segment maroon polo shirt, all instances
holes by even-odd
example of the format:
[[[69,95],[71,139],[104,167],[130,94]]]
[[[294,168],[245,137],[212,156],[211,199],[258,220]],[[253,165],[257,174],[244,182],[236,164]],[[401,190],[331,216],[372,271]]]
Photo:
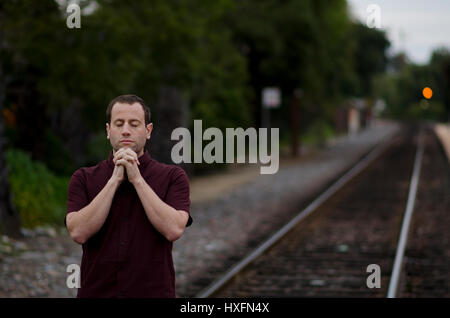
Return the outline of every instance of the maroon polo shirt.
[[[78,291],[77,297],[175,297],[175,276],[172,255],[172,243],[156,230],[148,219],[142,204],[134,187],[128,180],[124,180],[115,193],[109,213],[102,228],[82,245],[83,252],[81,264],[81,287]],[[177,166],[162,164],[151,158],[147,150],[139,159],[139,169],[144,179],[158,196],[166,203],[177,210],[183,210],[189,213],[190,204],[188,179],[184,170]],[[79,211],[91,202],[104,187],[111,176],[114,168],[113,155],[111,151],[109,158],[92,167],[79,168],[72,176],[68,188],[68,202],[67,213]],[[192,219],[189,215],[188,226],[192,223]]]

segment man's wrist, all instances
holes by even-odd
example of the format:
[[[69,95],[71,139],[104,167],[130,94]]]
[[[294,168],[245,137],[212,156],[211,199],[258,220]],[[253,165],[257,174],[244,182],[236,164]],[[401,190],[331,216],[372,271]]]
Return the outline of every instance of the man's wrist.
[[[145,182],[145,181],[142,176],[140,176],[132,180],[129,180],[135,187]]]
[[[121,182],[120,181],[117,177],[113,176],[108,180],[108,183],[112,185],[113,187],[117,187],[119,186]]]

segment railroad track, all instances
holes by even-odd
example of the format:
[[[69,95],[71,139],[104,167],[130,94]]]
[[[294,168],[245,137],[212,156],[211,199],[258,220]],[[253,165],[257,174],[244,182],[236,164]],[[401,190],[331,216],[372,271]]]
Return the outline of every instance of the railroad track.
[[[444,149],[432,133],[425,136],[425,149],[422,164],[420,182],[418,187],[415,207],[404,257],[404,265],[399,283],[398,297],[450,297],[450,204],[450,171]]]
[[[449,200],[444,200],[449,183],[448,164],[444,163],[443,152],[429,128],[418,134],[417,129],[410,129],[389,142],[377,147],[283,228],[198,294],[197,297],[383,297],[428,296],[427,292],[420,293],[423,283],[429,289],[437,285],[439,290],[431,295],[441,297],[448,296],[449,237],[446,230],[449,224]],[[435,247],[428,253],[422,253],[423,239],[416,237],[409,246],[406,240],[411,222],[411,233],[434,234],[426,236],[428,247]],[[426,222],[436,212],[444,221]],[[442,203],[438,209],[431,209],[439,197]],[[432,280],[427,283],[423,271],[427,269]],[[424,179],[419,178],[424,157]],[[415,218],[413,212],[420,208],[419,218]],[[419,199],[415,210],[416,193]]]

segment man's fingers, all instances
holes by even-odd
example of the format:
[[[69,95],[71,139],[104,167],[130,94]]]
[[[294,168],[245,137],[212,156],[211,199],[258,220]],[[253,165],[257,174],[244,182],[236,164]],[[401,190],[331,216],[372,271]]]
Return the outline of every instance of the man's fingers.
[[[125,159],[120,159],[118,160],[117,160],[115,164],[116,166],[120,165],[125,166],[130,163]]]
[[[137,153],[132,150],[131,148],[122,148],[124,149],[124,153],[125,153],[133,157],[139,166],[140,163],[138,159]]]
[[[130,155],[124,154],[119,156],[118,156],[116,160],[116,165],[119,164],[126,162],[131,162],[129,163],[136,162],[138,164],[140,163],[137,160],[137,159]]]
[[[114,164],[115,163],[121,158],[122,158],[123,149],[122,148],[120,149],[119,150],[115,152],[113,160]]]
[[[126,149],[122,148],[121,149],[117,151],[115,155],[113,160],[114,162],[120,159],[125,158],[130,161],[135,161],[139,166],[140,164],[140,163],[135,152],[130,149]],[[127,151],[128,150],[130,151]]]
[[[123,158],[130,162],[133,162],[137,160],[132,156],[128,154],[124,154]]]

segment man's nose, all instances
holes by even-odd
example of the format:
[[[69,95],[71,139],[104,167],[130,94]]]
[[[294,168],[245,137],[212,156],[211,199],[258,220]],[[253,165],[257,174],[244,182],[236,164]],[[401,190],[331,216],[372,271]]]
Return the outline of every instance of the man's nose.
[[[128,124],[126,122],[123,126],[122,133],[122,135],[126,135],[126,136],[130,135],[130,131],[129,127],[130,128]]]

